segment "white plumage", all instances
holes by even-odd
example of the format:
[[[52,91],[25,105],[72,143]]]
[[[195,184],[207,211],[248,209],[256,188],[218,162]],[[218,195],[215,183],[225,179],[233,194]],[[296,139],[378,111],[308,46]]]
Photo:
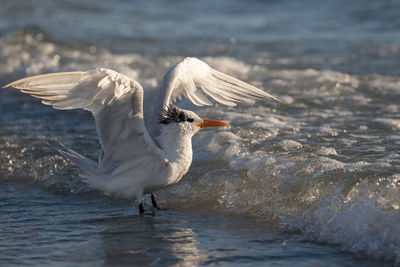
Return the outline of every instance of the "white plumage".
[[[157,96],[152,106],[152,112],[147,129],[144,121],[143,110],[143,89],[138,82],[112,70],[102,68],[81,72],[69,72],[39,75],[12,82],[4,87],[14,87],[23,92],[42,99],[43,104],[50,105],[57,109],[71,109],[82,108],[91,112],[94,116],[101,149],[98,162],[91,160],[64,146],[58,151],[80,167],[85,173],[82,177],[88,185],[105,193],[128,198],[136,198],[140,203],[144,195],[178,182],[189,169],[192,159],[191,137],[202,127],[228,126],[226,123],[201,118],[191,111],[180,109],[170,104],[178,97],[185,96],[197,106],[212,105],[210,98],[222,104],[233,106],[238,102],[253,102],[257,99],[278,99],[255,87],[211,68],[201,60],[194,58],[187,58],[170,69],[164,77]]]

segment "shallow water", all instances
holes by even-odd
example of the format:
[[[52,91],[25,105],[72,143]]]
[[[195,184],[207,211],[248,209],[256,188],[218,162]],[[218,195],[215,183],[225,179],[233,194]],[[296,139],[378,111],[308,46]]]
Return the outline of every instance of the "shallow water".
[[[141,266],[153,265],[157,266],[176,265],[182,266],[228,264],[235,266],[252,265],[260,265],[264,266],[294,263],[299,266],[343,266],[360,263],[364,266],[372,266],[378,262],[359,259],[333,248],[305,242],[300,236],[282,233],[273,228],[266,228],[244,218],[235,219],[225,218],[216,214],[185,211],[161,210],[146,213],[142,216],[136,214],[136,210],[128,202],[104,197],[95,194],[87,195],[55,194],[29,184],[13,183],[1,183],[1,207],[4,212],[0,216],[2,223],[2,233],[0,239],[0,261],[7,265],[55,265],[59,266],[84,265],[99,265],[114,266],[118,265]]]
[[[88,157],[97,158],[98,143],[91,115],[81,110],[59,111],[43,105],[38,100],[11,89],[0,90],[0,173],[2,233],[0,244],[2,264],[111,264],[208,265],[226,263],[231,265],[278,264],[286,266],[295,262],[304,265],[366,265],[399,264],[400,260],[400,153],[400,65],[399,2],[383,1],[366,4],[362,1],[332,1],[328,4],[317,1],[233,1],[188,3],[179,1],[159,1],[148,3],[121,2],[97,1],[96,7],[88,1],[22,1],[0,1],[0,85],[19,78],[42,73],[103,67],[115,69],[139,81],[145,88],[145,97],[149,102],[164,72],[186,56],[197,56],[215,68],[256,85],[283,100],[284,104],[265,102],[234,107],[217,106],[199,109],[182,102],[178,106],[194,109],[200,116],[231,121],[231,128],[202,130],[193,139],[194,159],[190,171],[179,184],[156,193],[159,203],[167,209],[140,217],[131,201],[108,198],[87,188],[79,179],[79,170],[59,155],[46,142],[56,139]]]

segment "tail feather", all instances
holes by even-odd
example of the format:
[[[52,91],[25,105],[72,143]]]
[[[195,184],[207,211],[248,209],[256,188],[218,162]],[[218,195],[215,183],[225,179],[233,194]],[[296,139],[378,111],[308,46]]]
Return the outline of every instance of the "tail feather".
[[[97,174],[97,163],[94,161],[87,158],[73,150],[69,148],[63,144],[59,142],[57,142],[62,148],[55,147],[50,144],[53,148],[54,148],[61,154],[69,159],[75,164],[88,174],[88,175],[93,176]]]

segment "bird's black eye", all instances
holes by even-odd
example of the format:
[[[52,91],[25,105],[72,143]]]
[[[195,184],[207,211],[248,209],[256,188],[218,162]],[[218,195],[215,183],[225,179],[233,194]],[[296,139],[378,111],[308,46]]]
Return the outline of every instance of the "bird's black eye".
[[[194,119],[192,118],[187,118],[187,121],[190,122],[194,122]]]
[[[184,122],[186,120],[186,116],[184,112],[180,112],[178,116],[179,117],[179,121],[177,122],[182,122],[180,121]]]

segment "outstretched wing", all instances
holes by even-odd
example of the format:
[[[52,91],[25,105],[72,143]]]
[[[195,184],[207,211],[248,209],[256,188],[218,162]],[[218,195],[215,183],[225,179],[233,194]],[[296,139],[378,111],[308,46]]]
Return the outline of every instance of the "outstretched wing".
[[[270,99],[278,101],[278,99],[267,93],[249,84],[232,77],[228,75],[213,69],[204,62],[196,58],[186,58],[181,62],[174,66],[164,77],[157,100],[156,107],[161,108],[167,106],[178,97],[184,96],[188,98],[196,105],[200,106],[212,104],[208,97],[209,97],[222,104],[230,106],[235,106],[237,102],[243,102],[252,103],[258,99]]]
[[[71,109],[82,108],[91,112],[95,118],[98,135],[104,154],[107,158],[102,160],[104,165],[110,165],[114,162],[122,161],[133,154],[156,155],[162,155],[163,153],[148,134],[143,119],[143,89],[138,82],[112,70],[106,69],[94,69],[94,70],[82,72],[68,72],[40,75],[27,78],[16,81],[9,84],[3,87],[13,87],[17,88],[22,92],[30,94],[35,97],[42,99],[42,103],[52,106],[57,109]]]

